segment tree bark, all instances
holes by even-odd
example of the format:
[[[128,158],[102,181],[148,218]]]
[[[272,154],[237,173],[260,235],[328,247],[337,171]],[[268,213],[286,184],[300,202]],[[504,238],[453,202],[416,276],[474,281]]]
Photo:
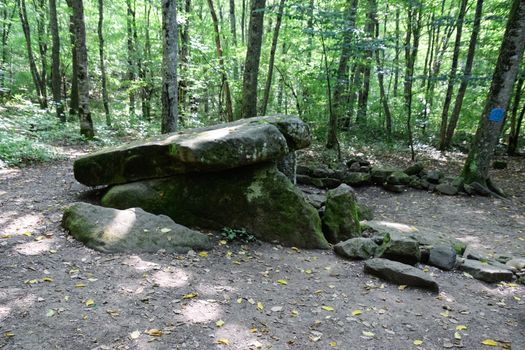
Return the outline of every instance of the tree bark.
[[[272,44],[270,53],[270,57],[268,67],[268,72],[266,81],[265,85],[264,94],[263,100],[261,108],[261,115],[265,115],[266,113],[271,87],[273,75],[273,71],[278,40],[282,19],[284,8],[285,0],[280,0],[276,21],[272,40]]]
[[[469,81],[470,80],[477,42],[479,34],[482,14],[483,0],[477,0],[474,22],[469,44],[467,56],[462,79],[456,98],[453,109],[447,129],[444,145],[444,149],[448,149],[450,147],[457,123],[459,119],[463,101]]]
[[[333,111],[328,126],[328,134],[326,147],[329,149],[336,147],[337,137],[337,131],[339,122],[343,117],[346,111],[346,103],[347,97],[345,93],[348,85],[348,63],[351,53],[351,48],[353,33],[355,27],[356,13],[358,4],[358,0],[346,0],[346,17],[341,52],[333,95]]]
[[[235,0],[230,0],[229,3],[230,26],[230,29],[232,37],[232,44],[234,48],[236,48],[238,43],[237,42],[237,28],[236,24],[235,5]],[[233,80],[235,81],[238,79],[239,75],[238,61],[235,53],[234,52],[233,59]]]
[[[162,118],[161,133],[168,133],[177,131],[178,115],[177,58],[177,46],[178,36],[176,14],[177,7],[175,0],[162,0],[162,21],[163,43],[163,71],[162,94]]]
[[[441,117],[440,140],[439,149],[444,152],[446,145],[446,136],[447,130],[449,109],[452,97],[456,76],[461,44],[462,31],[464,20],[467,4],[467,0],[461,0],[460,10],[457,18],[456,35],[451,66],[450,75],[449,73],[447,88]]]
[[[388,102],[388,98],[385,91],[384,82],[384,78],[383,63],[381,59],[379,50],[376,50],[377,75],[378,79],[378,83],[380,90],[380,98],[384,113],[385,113],[385,121],[388,140],[390,140],[392,135],[392,116]],[[376,37],[380,36],[379,35],[379,25],[377,25],[376,32]]]
[[[101,74],[102,91],[104,112],[105,112],[106,124],[107,126],[111,126],[111,119],[109,107],[109,100],[107,88],[107,81],[105,63],[105,56],[104,52],[105,48],[105,43],[103,33],[104,8],[103,3],[104,0],[98,0],[98,11],[99,15],[98,22],[97,31],[99,42],[99,58]]]
[[[395,49],[394,68],[395,66],[394,73],[394,83],[393,92],[395,98],[398,94],[399,74],[399,58],[401,50],[400,45],[400,36],[401,38],[400,29],[400,9],[396,7],[395,20]]]
[[[246,55],[243,82],[243,90],[241,112],[242,117],[245,118],[255,117],[257,114],[257,87],[261,50],[263,31],[263,26],[264,12],[266,0],[252,0],[252,5],[250,13],[250,21],[248,35],[247,51]]]
[[[183,26],[180,31],[181,46],[180,53],[180,63],[179,86],[178,96],[179,102],[179,106],[182,110],[183,114],[187,110],[187,106],[188,100],[187,96],[189,83],[188,82],[188,72],[190,49],[190,45],[189,20],[191,8],[191,0],[184,0],[184,11],[186,18]]]
[[[88,57],[86,43],[86,34],[84,18],[84,11],[83,0],[67,0],[71,5],[73,11],[72,15],[74,23],[75,37],[75,43],[78,66],[78,85],[79,107],[78,111],[80,124],[80,134],[89,139],[93,138],[95,134],[89,105],[90,95],[90,86],[88,70]]]
[[[38,44],[40,60],[40,82],[41,86],[40,88],[44,102],[44,106],[47,110],[48,104],[48,96],[47,92],[48,80],[47,71],[48,73],[47,52],[48,47],[47,44],[47,38],[46,27],[47,23],[46,16],[46,0],[33,0],[33,5],[36,13],[37,31]]]
[[[56,0],[49,0],[49,12],[50,28],[52,39],[52,72],[51,76],[52,82],[52,95],[57,117],[60,122],[65,123],[66,120],[64,111],[64,107],[62,99],[61,84],[60,55],[60,43],[58,23],[57,19]]]
[[[30,26],[28,21],[26,3],[25,5],[25,0],[18,0],[19,15],[21,23],[25,38],[31,75],[34,84],[38,99],[40,107],[44,109],[47,103],[45,101],[43,93],[41,89],[42,85],[41,80],[41,76],[38,70],[34,56],[32,47],[31,38],[31,33]]]
[[[519,117],[517,116],[519,107],[523,93],[523,87],[525,80],[525,72],[522,73],[518,81],[514,98],[513,106],[511,114],[511,119],[510,123],[511,129],[509,135],[509,139],[508,143],[507,154],[512,156],[516,154],[518,143],[518,139],[522,121],[523,119],[523,114],[525,110],[525,106],[522,110]]]
[[[412,90],[414,74],[414,68],[416,60],[419,43],[421,28],[422,9],[414,7],[410,4],[408,9],[407,26],[407,31],[405,41],[405,62],[404,93],[405,104],[407,115],[407,123],[406,121],[408,139],[411,152],[411,156],[412,160],[415,160],[415,155],[412,128]]]
[[[219,60],[219,65],[221,76],[221,85],[224,95],[225,100],[226,116],[226,120],[230,122],[234,120],[233,106],[232,102],[231,93],[230,87],[228,79],[224,62],[222,44],[221,46],[219,27],[219,23],[215,9],[213,4],[213,0],[208,0],[208,3],[213,23],[215,35],[215,42],[218,56]]]
[[[143,118],[147,120],[151,120],[151,101],[154,89],[153,85],[153,81],[152,72],[149,64],[145,64],[142,71],[142,75],[144,80],[144,85],[142,89],[142,114]],[[151,50],[150,27],[150,20],[152,4],[147,1],[144,4],[145,8],[144,12],[145,16],[145,22],[144,49],[144,57],[147,62],[152,62]]]
[[[507,109],[522,58],[525,47],[525,0],[514,0],[511,8],[496,67],[493,75],[492,82],[485,106],[467,159],[461,176],[465,184],[470,185],[476,183],[498,195],[503,193],[495,187],[489,177],[490,162],[499,137],[503,122],[505,110]]]
[[[75,21],[72,13],[69,18],[69,27],[71,46],[72,64],[72,68],[71,89],[70,93],[69,114],[74,115],[78,114],[79,106],[79,97],[78,74],[78,60],[76,44]],[[71,9],[72,11],[72,6],[71,1],[66,1]]]
[[[136,74],[135,73],[135,58],[136,60],[135,46],[133,38],[133,28],[132,24],[134,15],[133,10],[131,6],[131,0],[126,0],[127,12],[126,20],[127,36],[127,73],[129,100],[129,111],[130,115],[135,115],[135,93],[133,84],[134,84]]]
[[[374,49],[369,46],[374,46],[373,41],[375,37],[377,17],[377,0],[368,0],[367,9],[367,17],[365,27],[365,34],[368,38],[367,48],[364,57],[366,61],[362,68],[363,74],[363,84],[358,96],[358,110],[356,118],[356,122],[361,123],[366,123],[367,108],[368,104],[370,86],[371,66],[372,68]]]

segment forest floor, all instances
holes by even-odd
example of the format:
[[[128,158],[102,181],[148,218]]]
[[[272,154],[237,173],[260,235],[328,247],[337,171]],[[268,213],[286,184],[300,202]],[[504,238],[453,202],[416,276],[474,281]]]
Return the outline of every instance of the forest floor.
[[[399,288],[363,273],[363,262],[342,260],[329,251],[291,249],[266,243],[222,245],[217,237],[215,248],[207,254],[174,255],[160,252],[156,254],[104,254],[89,249],[67,235],[60,226],[63,207],[74,201],[94,200],[96,193],[77,183],[72,176],[72,159],[86,150],[66,149],[69,159],[17,169],[0,170],[0,349],[269,349],[441,349],[445,348],[490,349],[481,342],[488,339],[496,341],[496,348],[525,349],[525,287],[512,284],[488,284],[469,278],[460,272],[445,272],[428,267],[442,289],[438,295],[412,288]],[[506,170],[494,171],[493,177],[511,196],[507,199],[461,196],[448,197],[412,189],[402,194],[391,194],[378,187],[357,188],[359,200],[373,209],[376,219],[432,228],[443,231],[491,254],[525,256],[525,158],[512,158]],[[427,165],[445,169],[453,174],[459,170],[459,163],[425,153]],[[401,156],[391,156],[383,160],[400,166],[408,161]]]

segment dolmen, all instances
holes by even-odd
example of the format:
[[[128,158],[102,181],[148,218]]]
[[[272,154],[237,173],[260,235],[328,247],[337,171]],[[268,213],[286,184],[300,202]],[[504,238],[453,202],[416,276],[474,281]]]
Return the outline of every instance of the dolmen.
[[[308,125],[295,116],[276,115],[245,119],[209,127],[185,130],[102,150],[77,159],[74,163],[74,175],[77,181],[87,186],[110,186],[101,201],[103,206],[120,210],[139,208],[148,213],[167,216],[178,224],[194,228],[218,230],[225,227],[245,230],[264,241],[275,241],[288,246],[327,249],[329,245],[322,232],[320,216],[315,208],[306,201],[301,191],[295,187],[295,151],[310,146],[311,136]]]

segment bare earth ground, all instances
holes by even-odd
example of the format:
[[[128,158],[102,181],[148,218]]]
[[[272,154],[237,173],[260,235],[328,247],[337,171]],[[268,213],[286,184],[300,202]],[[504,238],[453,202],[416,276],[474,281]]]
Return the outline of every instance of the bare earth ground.
[[[525,349],[525,286],[491,285],[468,278],[460,272],[442,272],[434,268],[428,268],[442,288],[439,295],[411,288],[402,289],[364,274],[363,263],[342,260],[329,251],[305,251],[276,246],[267,243],[220,245],[218,238],[216,248],[207,255],[173,255],[169,254],[107,255],[90,250],[68,236],[60,227],[62,208],[70,202],[91,199],[89,189],[76,183],[72,175],[72,161],[68,160],[0,172],[0,348],[5,349],[309,349],[441,349],[455,346],[467,349],[490,349],[480,343],[486,339],[500,341],[499,348]],[[359,199],[373,209],[377,219],[429,227],[444,231],[490,253],[525,256],[525,163],[523,159],[511,159],[508,170],[493,173],[497,182],[513,196],[507,200],[464,196],[448,197],[412,190],[400,195],[392,194],[375,187],[358,189]],[[415,340],[422,340],[420,347],[413,344]]]

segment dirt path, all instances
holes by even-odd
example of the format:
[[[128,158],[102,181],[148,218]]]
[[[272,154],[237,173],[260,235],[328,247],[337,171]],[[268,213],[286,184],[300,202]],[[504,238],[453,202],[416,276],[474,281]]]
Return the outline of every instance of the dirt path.
[[[67,236],[59,226],[62,206],[86,197],[87,189],[73,181],[71,160],[0,172],[0,348],[7,349],[257,349],[415,349],[414,340],[421,340],[420,349],[442,349],[453,345],[455,332],[462,338],[455,342],[465,349],[490,349],[480,343],[486,339],[510,342],[512,349],[525,349],[525,288],[491,285],[467,278],[461,272],[445,272],[429,267],[441,288],[440,295],[409,288],[403,290],[362,273],[363,262],[350,262],[338,258],[330,251],[302,251],[261,243],[248,246],[218,244],[207,256],[158,254],[124,255],[107,255],[92,251]],[[510,173],[522,175],[512,179],[504,173],[494,174],[503,187],[519,189],[511,200],[497,200],[489,198],[447,197],[414,191],[395,196],[377,188],[359,189],[359,198],[373,209],[377,219],[430,227],[448,232],[492,253],[525,255],[525,180],[523,163],[510,163]],[[459,325],[467,326],[464,330],[456,331]]]

